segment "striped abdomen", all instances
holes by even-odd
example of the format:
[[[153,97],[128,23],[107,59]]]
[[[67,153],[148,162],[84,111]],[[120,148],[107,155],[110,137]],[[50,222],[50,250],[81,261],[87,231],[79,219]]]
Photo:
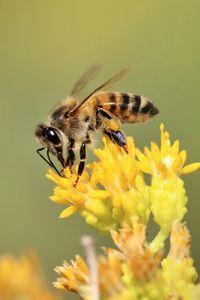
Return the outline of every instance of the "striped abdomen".
[[[105,92],[101,92],[97,94],[96,93],[95,98],[97,107],[101,107],[106,110],[113,114],[123,122],[126,123],[142,122],[150,118],[155,115],[159,112],[155,105],[145,97],[133,94],[133,93],[106,92]]]

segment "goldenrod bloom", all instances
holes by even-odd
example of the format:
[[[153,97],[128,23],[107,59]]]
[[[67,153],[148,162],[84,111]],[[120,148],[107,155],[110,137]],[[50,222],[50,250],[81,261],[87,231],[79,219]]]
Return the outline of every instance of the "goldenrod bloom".
[[[139,169],[145,173],[150,174],[152,178],[150,188],[151,210],[155,221],[160,227],[160,231],[151,244],[151,248],[154,252],[162,248],[165,239],[169,236],[173,222],[182,220],[187,210],[186,208],[187,198],[184,186],[184,182],[180,178],[181,175],[193,172],[200,168],[200,163],[193,163],[184,167],[187,155],[185,150],[179,152],[179,142],[177,139],[171,146],[170,136],[168,132],[164,130],[164,126],[162,123],[160,127],[161,137],[161,142],[160,149],[156,143],[151,143],[151,150],[145,147],[144,154],[137,148],[137,156],[139,160]]]
[[[88,173],[85,171],[81,177],[78,184],[74,188],[74,183],[76,182],[77,174],[71,174],[67,168],[65,171],[65,178],[61,177],[49,169],[47,177],[55,182],[57,186],[54,190],[54,194],[50,199],[57,203],[69,205],[64,209],[60,215],[60,218],[68,217],[77,211],[78,211],[86,218],[86,222],[102,230],[107,231],[113,226],[114,221],[112,217],[112,211],[109,199],[110,192],[98,189],[90,183],[90,179]]]
[[[11,255],[5,255],[0,258],[0,299],[5,300],[18,300],[22,299],[33,300],[57,300],[61,299],[49,291],[48,290],[41,275],[41,271],[37,260],[35,256],[23,256],[16,258]]]
[[[149,281],[154,276],[159,265],[162,257],[162,252],[160,251],[155,254],[151,250],[146,241],[146,226],[137,222],[135,219],[131,228],[129,225],[124,225],[124,227],[118,231],[113,231],[111,234],[114,241],[122,253],[124,261],[126,262],[132,273],[134,280],[141,281]]]
[[[190,236],[185,226],[179,223],[174,223],[171,238],[171,246],[168,256],[162,260],[162,252],[158,251],[156,254],[152,252],[146,239],[146,226],[140,223],[135,219],[133,221],[132,228],[128,225],[124,225],[120,230],[112,231],[113,240],[119,250],[108,248],[104,250],[105,254],[98,257],[98,276],[99,280],[98,285],[100,300],[138,300],[142,299],[155,300],[165,300],[172,299],[177,300],[181,299],[186,300],[199,300],[199,294],[200,286],[193,284],[197,277],[189,251],[190,245]],[[59,274],[59,278],[55,284],[56,287],[65,291],[73,291],[80,295],[81,299],[88,300],[92,299],[92,288],[89,275],[90,271],[83,259],[77,256],[75,261],[70,264],[64,263],[62,267],[55,268]]]
[[[104,297],[111,299],[116,297],[120,294],[121,294],[126,290],[125,285],[122,280],[122,274],[123,276],[122,267],[123,255],[118,251],[114,249],[109,248],[105,248],[107,249],[104,249],[106,255],[103,255],[99,256],[99,288],[101,292],[102,297],[106,296]]]
[[[66,169],[64,178],[56,174],[51,170],[48,171],[47,177],[55,182],[57,186],[54,190],[54,195],[50,198],[57,203],[67,205],[60,215],[61,219],[67,217],[78,211],[85,218],[86,222],[103,231],[108,231],[113,228],[116,228],[126,222],[130,224],[133,217],[137,217],[143,224],[147,224],[151,212],[153,213],[154,219],[162,229],[161,236],[158,247],[162,247],[162,243],[169,234],[171,225],[175,220],[181,221],[186,211],[186,204],[187,200],[184,189],[183,182],[176,176],[195,171],[200,167],[200,163],[194,163],[187,166],[183,167],[186,159],[186,151],[179,152],[179,141],[177,141],[171,146],[168,132],[164,131],[164,125],[161,123],[161,144],[160,148],[153,142],[151,146],[151,150],[145,147],[144,155],[140,150],[136,149],[132,138],[127,139],[128,154],[104,137],[104,149],[95,149],[94,152],[99,160],[89,165],[91,175],[85,171],[81,177],[78,184],[74,186],[77,174],[71,174],[68,168]],[[142,172],[152,174],[152,181],[150,187],[145,183]]]
[[[186,151],[179,151],[179,140],[171,145],[169,133],[164,130],[164,125],[161,124],[161,147],[152,142],[151,149],[145,148],[144,153],[135,148],[133,139],[127,138],[127,144],[128,154],[110,141],[104,138],[104,149],[95,149],[94,153],[99,159],[88,166],[88,172],[85,171],[75,188],[76,174],[71,174],[69,170],[65,170],[65,178],[61,178],[50,169],[47,176],[57,184],[51,199],[56,202],[68,206],[61,214],[61,217],[67,217],[77,211],[85,218],[86,222],[101,230],[110,232],[117,249],[104,249],[104,255],[99,256],[96,260],[97,277],[95,291],[99,289],[100,300],[180,300],[200,300],[200,285],[195,283],[197,276],[190,253],[190,236],[186,227],[181,222],[187,210],[186,206],[187,198],[184,183],[180,176],[194,171],[200,168],[200,162],[184,166],[186,159]],[[78,293],[85,300],[90,300],[93,296],[94,283],[91,278],[91,265],[87,265],[81,257],[77,256],[76,261],[56,268],[59,278],[55,284],[57,288]],[[146,239],[146,235],[150,213],[154,220],[159,226],[159,231],[152,241]],[[171,243],[169,253],[164,259],[164,242],[170,236]],[[144,179],[144,173],[151,174],[151,183],[147,185]]]
[[[187,210],[186,208],[187,198],[185,192],[184,186],[184,182],[178,177],[174,176],[166,180],[160,177],[156,177],[152,179],[150,190],[151,198],[151,211],[153,215],[155,222],[160,226],[160,230],[158,234],[155,238],[151,245],[151,250],[155,251],[164,247],[163,243],[170,233],[172,225],[176,220],[180,222],[183,218]]]
[[[51,170],[48,171],[47,177],[55,182],[57,186],[54,190],[54,195],[50,198],[56,203],[69,205],[60,215],[61,218],[70,216],[78,210],[86,220],[86,222],[101,230],[106,231],[119,226],[125,222],[131,222],[131,218],[134,216],[139,218],[141,222],[146,224],[149,218],[150,212],[150,199],[149,188],[145,183],[142,174],[139,169],[135,156],[135,147],[132,139],[128,137],[128,155],[124,151],[108,140],[104,139],[104,149],[95,149],[95,154],[100,161],[92,163],[89,167],[92,173],[91,177],[85,170],[78,183],[74,188],[77,174],[71,174],[67,168],[65,171],[65,177],[63,178],[56,174]]]
[[[170,292],[171,299],[180,299],[187,300],[200,299],[199,296],[197,299],[196,297],[199,286],[195,286],[194,282],[195,282],[197,278],[197,274],[195,269],[193,265],[193,261],[190,255],[190,239],[191,241],[190,235],[185,225],[179,223],[175,223],[172,228],[172,231],[170,241],[171,242],[170,249],[168,256],[162,261],[163,275],[165,282]]]
[[[179,142],[177,139],[171,146],[170,136],[168,132],[164,130],[164,126],[162,123],[160,127],[161,139],[161,144],[160,149],[155,143],[151,143],[151,149],[145,147],[144,154],[137,148],[137,155],[140,162],[139,165],[140,169],[145,173],[150,174],[155,177],[160,176],[164,178],[169,178],[175,175],[179,176],[185,174],[193,172],[200,168],[200,163],[194,163],[184,166],[187,156],[187,151],[183,150],[179,152]]]
[[[140,172],[136,158],[136,149],[132,138],[128,138],[127,141],[128,154],[127,154],[113,143],[108,140],[104,139],[104,149],[94,149],[95,154],[98,158],[100,160],[91,164],[91,170],[92,174],[91,179],[91,183],[100,184],[104,189],[110,193],[110,197],[109,201],[112,206],[112,216],[116,223],[121,224],[125,221],[129,223],[134,216],[139,218],[141,222],[146,224],[149,218],[150,212],[150,206],[149,187],[145,184],[142,173]]]
[[[55,283],[54,284],[55,287],[59,289],[66,290],[72,292],[78,293],[83,299],[87,299],[87,300],[91,299],[91,290],[89,280],[89,271],[87,266],[83,259],[79,256],[77,255],[75,261],[71,261],[71,264],[64,262],[63,265],[64,266],[56,267],[56,271],[59,275],[59,277]]]
[[[120,230],[111,232],[113,239],[119,250],[108,248],[104,250],[105,254],[98,257],[98,276],[99,280],[98,287],[101,300],[138,300],[142,299],[155,300],[168,300],[170,299],[177,300],[181,299],[186,300],[199,300],[200,292],[200,285],[195,285],[194,283],[197,277],[197,273],[193,265],[193,261],[190,256],[190,236],[186,227],[180,223],[174,223],[171,235],[171,245],[168,256],[162,260],[162,252],[158,251],[156,254],[152,252],[146,239],[146,226],[134,220],[131,228],[129,225],[125,225]],[[57,267],[56,270],[59,274],[59,278],[55,284],[56,287],[65,291],[72,291],[78,293],[83,300],[92,300],[92,288],[89,276],[90,271],[83,259],[77,256],[75,261],[70,264],[64,263],[62,267]]]

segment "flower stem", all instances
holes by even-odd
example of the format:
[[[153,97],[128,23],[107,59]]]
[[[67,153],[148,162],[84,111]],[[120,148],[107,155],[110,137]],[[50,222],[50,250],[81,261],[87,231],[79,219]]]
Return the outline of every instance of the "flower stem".
[[[81,242],[85,250],[87,262],[88,262],[90,273],[90,279],[91,285],[92,299],[94,300],[98,300],[100,299],[99,288],[98,268],[98,264],[95,250],[94,245],[94,241],[92,237],[86,235],[81,238]]]

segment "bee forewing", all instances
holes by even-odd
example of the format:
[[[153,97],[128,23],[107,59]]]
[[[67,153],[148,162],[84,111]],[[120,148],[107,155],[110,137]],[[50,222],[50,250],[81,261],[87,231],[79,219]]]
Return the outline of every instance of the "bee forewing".
[[[80,103],[70,114],[72,115],[78,110],[83,108],[88,105],[87,101],[91,102],[90,101],[90,97],[91,99],[93,95],[102,90],[105,90],[116,82],[118,81],[130,71],[132,67],[132,65],[130,65],[130,66],[125,69],[124,69],[118,73],[110,79],[105,82],[97,88],[94,90],[81,102]]]
[[[87,84],[90,81],[96,78],[101,68],[101,65],[99,64],[97,64],[92,66],[87,70],[83,74],[75,84],[72,89],[70,94],[74,96],[77,96],[80,92]]]

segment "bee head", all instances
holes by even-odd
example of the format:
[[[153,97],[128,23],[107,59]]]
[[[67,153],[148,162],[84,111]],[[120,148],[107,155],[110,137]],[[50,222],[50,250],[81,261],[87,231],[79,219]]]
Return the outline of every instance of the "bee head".
[[[62,148],[62,141],[60,133],[56,128],[47,126],[48,125],[43,124],[39,124],[36,128],[35,133],[35,135],[39,142],[43,145],[48,148],[51,153],[55,155],[57,154],[58,150]]]

